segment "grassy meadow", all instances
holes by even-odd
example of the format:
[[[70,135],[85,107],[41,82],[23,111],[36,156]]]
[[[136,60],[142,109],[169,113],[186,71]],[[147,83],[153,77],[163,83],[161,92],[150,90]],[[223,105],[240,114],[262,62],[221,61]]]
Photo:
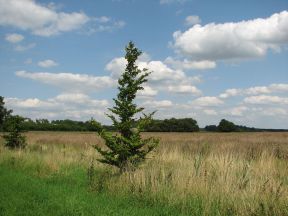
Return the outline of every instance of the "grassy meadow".
[[[120,175],[117,170],[99,163],[95,159],[100,157],[90,145],[97,144],[103,145],[102,141],[95,133],[65,132],[26,132],[28,145],[26,149],[13,151],[7,149],[0,145],[0,215],[262,215],[288,215],[288,133],[161,133],[143,133],[143,136],[152,136],[161,138],[160,144],[156,151],[152,153],[144,164],[137,171]]]

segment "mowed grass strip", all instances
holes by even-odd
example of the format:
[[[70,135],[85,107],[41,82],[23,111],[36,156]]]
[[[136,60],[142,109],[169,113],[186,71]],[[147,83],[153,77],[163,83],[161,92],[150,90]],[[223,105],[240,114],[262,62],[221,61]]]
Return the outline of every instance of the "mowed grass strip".
[[[0,216],[17,215],[49,215],[53,216],[60,215],[139,215],[180,215],[178,210],[161,206],[149,205],[131,197],[118,196],[114,196],[105,192],[101,193],[92,192],[88,189],[84,170],[78,169],[73,170],[66,176],[52,176],[43,178],[31,175],[27,175],[27,173],[20,169],[14,169],[8,166],[0,166]]]

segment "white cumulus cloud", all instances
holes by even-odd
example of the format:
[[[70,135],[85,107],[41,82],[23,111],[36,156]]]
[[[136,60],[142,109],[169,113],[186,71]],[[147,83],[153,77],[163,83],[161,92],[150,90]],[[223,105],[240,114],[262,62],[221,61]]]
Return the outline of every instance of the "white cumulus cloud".
[[[7,104],[7,106],[12,106],[14,109],[14,107],[19,108],[25,109],[26,108],[42,108],[49,109],[54,106],[54,104],[50,102],[46,101],[43,101],[37,98],[20,99],[18,98],[6,98],[5,101]]]
[[[43,36],[49,36],[58,34],[62,32],[72,31],[73,30],[78,29],[88,22],[90,18],[86,14],[82,12],[74,12],[70,13],[60,12],[55,11],[55,9],[47,6],[42,5],[33,0],[0,0],[0,25],[5,26],[10,26],[18,28],[24,30],[30,30],[33,34]]]
[[[256,96],[252,96],[244,98],[244,103],[251,104],[272,104],[270,105],[278,104],[286,104],[284,105],[288,104],[288,98],[286,97],[273,96],[267,95],[258,95]]]
[[[242,89],[238,89],[232,88],[234,89],[229,89],[225,90],[225,92],[220,94],[219,97],[224,99],[227,98],[234,96],[236,96],[242,94]]]
[[[205,114],[214,116],[217,115],[217,111],[216,111],[213,109],[204,109],[203,111]]]
[[[53,67],[58,65],[58,63],[50,59],[46,59],[48,60],[39,61],[38,64],[38,66],[45,68]]]
[[[167,57],[165,60],[165,63],[172,66],[173,68],[181,70],[188,70],[192,69],[197,70],[201,70],[212,69],[216,67],[216,65],[215,61],[206,60],[196,61],[192,61],[187,59],[181,60],[176,60],[171,57]]]
[[[165,4],[179,3],[182,4],[190,0],[160,0],[160,4],[164,5]]]
[[[274,14],[267,18],[260,18],[252,20],[219,24],[212,23],[202,26],[198,24],[183,32],[177,31],[173,33],[174,43],[173,45],[177,52],[190,58],[204,60],[244,59],[264,56],[267,52],[268,49],[280,50],[281,46],[288,43],[288,11],[282,11],[282,12]]]
[[[189,94],[189,93],[193,95],[200,95],[202,92],[196,87],[192,85],[186,84],[187,85],[180,83],[182,84],[174,85],[169,85],[167,86],[168,92],[178,93],[183,94]]]
[[[14,47],[14,50],[20,52],[21,52],[34,48],[36,45],[36,43],[29,43],[31,44],[23,45],[18,45]]]
[[[222,113],[227,114],[231,116],[243,116],[245,112],[249,110],[249,108],[245,106],[238,106],[236,107],[231,108],[227,110],[222,111],[224,112]]]
[[[156,90],[170,92],[174,93],[191,94],[198,95],[202,92],[193,84],[201,81],[200,76],[191,77],[187,76],[183,71],[179,69],[175,69],[171,68],[162,61],[156,61],[150,60],[149,56],[145,56],[145,58],[141,58],[137,63],[140,70],[145,68],[152,73],[149,76],[149,84],[152,88]],[[121,74],[125,69],[127,62],[125,58],[122,57],[118,58],[114,58],[106,65],[105,69],[110,72],[112,77],[115,79],[119,78]]]
[[[270,90],[274,92],[288,92],[288,84],[281,83],[279,84],[271,84],[269,87]]]
[[[141,98],[153,97],[157,95],[158,93],[159,92],[155,89],[147,85],[145,85],[143,90],[141,90],[137,93],[137,97],[138,96]]]
[[[93,76],[85,74],[62,73],[54,73],[42,72],[34,73],[23,71],[17,71],[16,74],[19,77],[27,78],[47,84],[59,87],[60,88],[64,89],[70,92],[97,91],[101,89],[109,88],[115,84],[115,80],[108,76]]]
[[[203,96],[205,97],[200,97],[192,101],[191,104],[197,106],[203,107],[210,106],[219,106],[223,104],[224,102],[220,99],[216,97],[210,96]]]
[[[174,80],[181,80],[186,78],[186,76],[184,72],[180,70],[175,70],[169,67],[164,63],[161,61],[150,61],[145,55],[145,57],[142,61],[142,58],[138,58],[141,59],[136,63],[139,68],[141,70],[145,68],[149,70],[151,73],[149,77],[149,80],[153,82],[153,81]],[[120,77],[120,76],[123,72],[127,63],[127,60],[123,57],[118,57],[120,58],[115,58],[110,61],[106,66],[105,69],[110,72],[111,72],[112,77],[116,78],[116,79]],[[149,61],[144,61],[144,59],[146,59]]]
[[[7,41],[11,43],[18,43],[22,41],[23,39],[24,41],[24,36],[20,34],[12,33],[14,34],[7,34],[5,38],[6,40]]]
[[[98,17],[92,18],[90,24],[88,28],[87,34],[92,34],[98,32],[111,32],[118,29],[125,27],[126,23],[125,21],[121,20],[115,20],[110,17],[102,16],[103,17]]]
[[[50,101],[63,103],[68,104],[72,104],[77,105],[81,104],[87,107],[87,106],[102,107],[107,107],[109,103],[107,100],[96,100],[91,98],[87,95],[82,93],[75,93],[67,92],[56,96],[55,98],[51,99],[50,100]]]
[[[104,110],[106,110],[110,103],[106,100],[97,100],[92,98],[87,95],[80,93],[76,93],[66,92],[68,93],[63,93],[55,97],[46,99],[32,98],[23,99],[19,98],[5,98],[5,104],[17,114],[34,119],[44,118],[49,119],[67,119],[80,120],[82,121],[90,119],[92,117],[96,118],[99,121],[105,121],[105,117]]]
[[[148,100],[144,102],[141,106],[142,106],[152,109],[167,108],[172,106],[174,104],[169,100],[159,100],[161,101],[153,100]]]
[[[274,107],[270,108],[272,107],[267,107],[269,108],[260,108],[259,112],[258,110],[259,114],[266,116],[277,116],[279,119],[279,116],[283,116],[281,117],[286,116],[286,117],[288,116],[288,112],[287,109]]]
[[[187,16],[185,19],[185,24],[189,26],[192,26],[196,24],[200,24],[201,22],[201,20],[199,16],[195,15],[189,15],[191,16]]]
[[[244,89],[237,88],[239,89],[234,88],[225,90],[224,93],[222,93],[218,96],[223,99],[235,96],[246,95],[254,95],[265,94],[269,94],[278,92],[288,92],[288,84],[283,83],[279,83],[277,84],[271,84],[267,86],[257,86]]]

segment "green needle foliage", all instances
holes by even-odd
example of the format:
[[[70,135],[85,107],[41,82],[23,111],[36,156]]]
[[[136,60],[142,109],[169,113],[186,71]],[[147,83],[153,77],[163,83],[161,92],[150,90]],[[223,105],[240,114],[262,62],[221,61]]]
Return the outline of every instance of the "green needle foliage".
[[[125,57],[127,61],[126,69],[118,81],[119,86],[118,87],[119,92],[116,99],[114,98],[115,105],[108,109],[113,113],[107,115],[112,121],[118,133],[110,133],[101,128],[98,133],[103,138],[108,149],[104,150],[98,146],[94,146],[97,151],[104,157],[98,161],[120,168],[121,173],[128,171],[132,171],[139,166],[140,163],[144,161],[148,153],[152,151],[158,145],[159,140],[151,137],[145,139],[141,137],[140,132],[151,122],[154,112],[147,115],[145,113],[141,118],[136,119],[135,115],[143,111],[144,107],[138,107],[134,102],[136,94],[139,90],[143,90],[142,84],[146,82],[150,73],[147,69],[141,70],[137,67],[136,62],[137,58],[141,55],[141,51],[135,47],[133,43],[130,41],[126,48],[126,53]]]
[[[4,145],[9,148],[12,149],[25,148],[26,144],[26,137],[23,135],[22,134],[21,123],[23,123],[24,119],[23,117],[17,115],[15,116],[11,116],[7,119],[6,126],[7,130],[9,133],[5,135],[3,135],[3,137],[5,140],[5,141]]]
[[[11,115],[12,111],[13,110],[9,110],[6,108],[5,107],[4,97],[0,96],[0,131],[3,131],[5,129],[4,126],[5,122],[10,115]]]

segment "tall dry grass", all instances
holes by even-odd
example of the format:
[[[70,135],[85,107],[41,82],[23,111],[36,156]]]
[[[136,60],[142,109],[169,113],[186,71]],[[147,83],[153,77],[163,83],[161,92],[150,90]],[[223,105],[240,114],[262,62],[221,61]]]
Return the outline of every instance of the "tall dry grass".
[[[166,204],[178,206],[184,212],[191,212],[202,215],[288,215],[288,133],[179,133],[144,133],[143,136],[155,136],[161,139],[159,147],[137,171],[119,176],[115,170],[98,163],[94,159],[99,157],[90,144],[103,144],[102,140],[93,133],[27,132],[28,142],[28,147],[25,151],[12,152],[0,147],[0,163],[12,157],[22,161],[22,164],[30,165],[40,163],[44,171],[37,173],[42,175],[60,171],[62,166],[75,166],[82,167],[88,170],[89,180],[92,186],[98,190],[105,190],[111,193],[128,194],[153,202],[161,202]]]

